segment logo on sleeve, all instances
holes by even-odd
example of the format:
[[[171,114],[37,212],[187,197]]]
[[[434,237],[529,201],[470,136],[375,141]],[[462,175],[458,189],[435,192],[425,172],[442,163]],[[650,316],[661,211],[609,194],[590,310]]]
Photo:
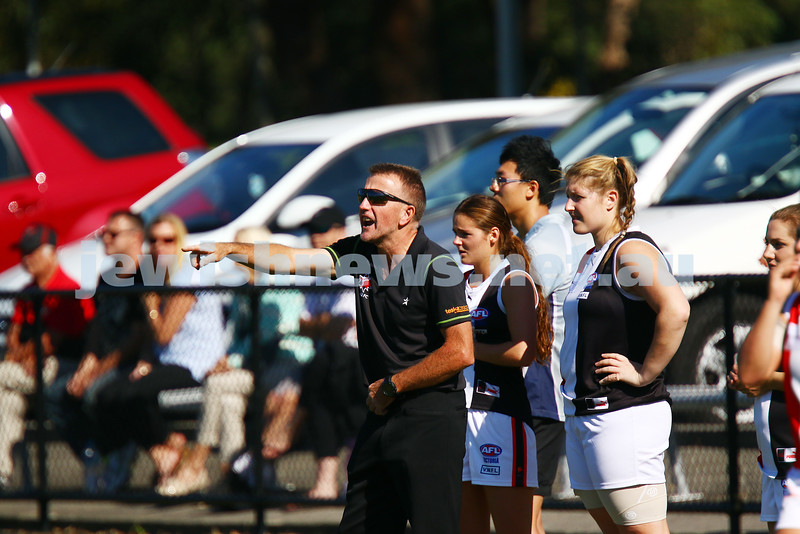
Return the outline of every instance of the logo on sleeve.
[[[369,275],[359,275],[359,291],[361,298],[368,299],[369,297],[369,292],[371,285],[371,281]]]
[[[458,306],[445,309],[445,314],[449,315],[463,313],[469,313],[469,309],[467,305],[462,305],[464,306]]]

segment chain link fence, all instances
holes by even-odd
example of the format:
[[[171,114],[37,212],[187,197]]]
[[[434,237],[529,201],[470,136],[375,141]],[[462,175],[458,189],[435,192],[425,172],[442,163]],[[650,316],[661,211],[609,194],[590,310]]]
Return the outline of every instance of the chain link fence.
[[[21,344],[16,304],[25,300],[41,311],[46,297],[73,298],[69,293],[0,294],[0,317],[6,361],[0,364],[0,411],[3,423],[16,417],[23,423],[19,437],[2,429],[5,461],[2,498],[38,500],[42,525],[49,524],[48,502],[57,499],[166,503],[206,502],[221,509],[252,508],[261,522],[264,510],[289,503],[343,505],[344,469],[356,430],[365,414],[365,390],[355,347],[353,290],[333,287],[247,287],[114,289],[105,293],[139,303],[151,326],[176,321],[169,330],[175,340],[191,309],[180,314],[171,309],[187,295],[191,304],[217,307],[219,326],[207,314],[201,323],[206,329],[218,328],[224,344],[224,363],[210,362],[205,378],[179,388],[161,384],[157,396],[121,395],[119,386],[87,388],[81,401],[73,403],[71,417],[90,422],[85,436],[70,436],[56,389],[65,389],[79,362],[59,361],[61,370],[53,376],[46,361],[54,349],[47,313],[36,313],[22,337],[34,356],[30,390],[9,379],[7,369],[14,345]],[[766,285],[764,277],[718,277],[694,281],[683,288],[692,299],[692,314],[682,346],[668,368],[667,379],[673,402],[673,429],[666,461],[670,511],[728,512],[734,532],[740,514],[760,510],[760,478],[751,399],[726,387],[725,377],[737,350],[760,309]],[[582,508],[562,474],[544,508]],[[145,351],[119,363],[117,378],[132,382]],[[192,362],[208,359],[199,333],[183,345]],[[148,440],[132,432],[145,420],[164,424],[161,433],[151,432]],[[115,347],[117,333],[104,332],[109,347]],[[156,414],[142,407],[152,401]],[[112,428],[118,435],[102,436]]]

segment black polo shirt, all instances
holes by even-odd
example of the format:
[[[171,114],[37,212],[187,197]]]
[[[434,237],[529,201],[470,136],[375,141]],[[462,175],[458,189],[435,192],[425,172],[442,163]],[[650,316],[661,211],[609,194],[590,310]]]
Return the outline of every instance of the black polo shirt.
[[[357,236],[345,238],[327,248],[335,263],[337,276],[352,275],[356,278],[358,343],[361,362],[369,383],[412,366],[443,345],[444,339],[441,329],[471,320],[463,287],[463,276],[457,264],[444,248],[429,240],[421,226],[406,255],[385,279],[381,281],[382,268],[390,262],[375,246],[364,242]],[[463,375],[459,373],[434,388],[442,390],[458,390],[464,387]]]

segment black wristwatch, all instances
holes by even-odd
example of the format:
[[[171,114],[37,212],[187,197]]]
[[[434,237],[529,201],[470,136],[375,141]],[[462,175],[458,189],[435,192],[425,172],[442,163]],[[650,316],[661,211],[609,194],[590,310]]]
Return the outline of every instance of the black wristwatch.
[[[384,380],[381,386],[381,392],[385,397],[392,398],[396,397],[399,394],[396,387],[392,380],[392,375],[387,375]]]

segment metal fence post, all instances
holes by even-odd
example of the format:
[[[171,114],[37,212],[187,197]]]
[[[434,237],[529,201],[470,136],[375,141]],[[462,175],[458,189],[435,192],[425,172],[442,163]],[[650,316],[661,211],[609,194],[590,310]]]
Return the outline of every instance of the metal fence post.
[[[726,387],[727,436],[728,440],[729,487],[728,491],[729,513],[729,533],[734,534],[740,534],[742,505],[739,493],[739,466],[738,461],[739,451],[738,428],[736,419],[737,407],[736,390]],[[734,335],[734,323],[733,312],[737,281],[730,279],[726,279],[725,283],[723,316],[725,333],[726,369],[732,369],[735,362],[736,349]]]
[[[37,497],[39,512],[39,523],[42,530],[46,531],[50,529],[49,518],[49,505],[47,475],[47,458],[45,428],[46,415],[45,411],[43,369],[44,365],[43,356],[43,349],[41,340],[43,329],[41,312],[45,295],[35,295],[31,301],[35,316],[34,325],[34,341],[36,364],[36,382],[35,393],[37,433],[37,458],[39,466],[38,474],[39,486],[37,493]]]
[[[254,397],[260,401],[256,408],[256,418],[259,440],[264,428],[264,405],[258,392],[262,364],[261,360],[260,339],[260,305],[261,295],[264,289],[249,285],[250,320],[251,360],[253,365],[254,387]],[[260,534],[265,533],[265,509],[263,501],[264,494],[263,479],[263,471],[264,461],[261,447],[256,447],[252,454],[255,468],[255,489],[254,510],[256,517],[256,524],[255,533]]]

